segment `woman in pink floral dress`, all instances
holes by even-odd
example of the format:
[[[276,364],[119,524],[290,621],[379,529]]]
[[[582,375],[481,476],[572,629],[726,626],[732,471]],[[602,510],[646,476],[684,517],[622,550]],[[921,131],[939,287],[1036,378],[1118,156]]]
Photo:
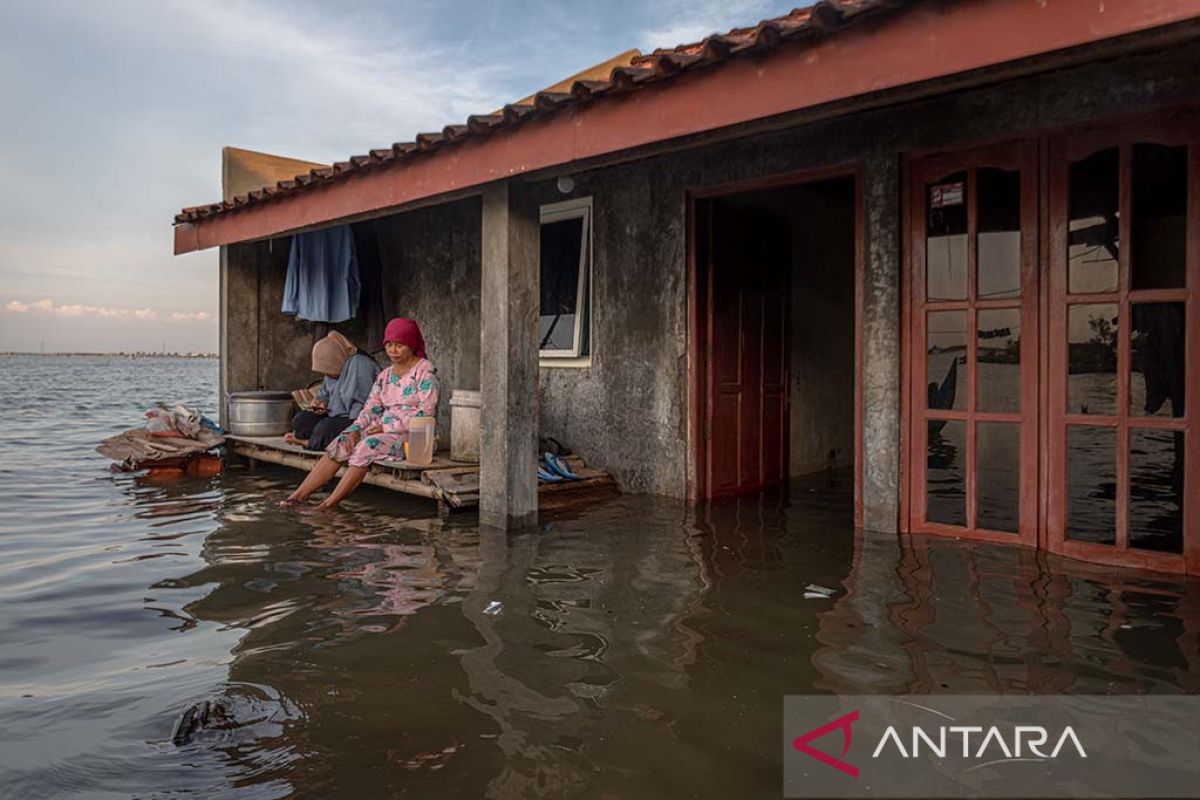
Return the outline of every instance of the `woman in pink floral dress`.
[[[300,503],[332,479],[343,464],[348,464],[347,471],[331,494],[317,508],[321,510],[332,509],[360,485],[371,464],[382,458],[403,459],[403,443],[407,441],[410,419],[420,416],[436,417],[439,398],[439,388],[434,366],[426,359],[424,341],[416,322],[397,317],[388,323],[384,337],[384,347],[392,364],[380,373],[358,418],[331,444],[300,486],[285,502]]]

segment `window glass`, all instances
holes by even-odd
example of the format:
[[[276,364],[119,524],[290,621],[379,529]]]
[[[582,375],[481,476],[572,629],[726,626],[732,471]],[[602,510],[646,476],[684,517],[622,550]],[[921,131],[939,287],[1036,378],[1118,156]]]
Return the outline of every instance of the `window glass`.
[[[1118,286],[1119,181],[1119,151],[1113,147],[1071,164],[1069,178],[1068,261],[1068,290],[1072,293],[1114,292]]]
[[[982,167],[977,174],[977,193],[978,223],[977,246],[977,295],[979,299],[1019,297],[1021,285],[1021,237],[1020,230],[1021,214],[1020,201],[1021,187],[1020,172]]]
[[[1106,544],[1115,544],[1116,446],[1116,433],[1115,429],[1084,426],[1069,426],[1067,432],[1067,538],[1072,540]]]
[[[982,309],[977,312],[976,387],[976,410],[990,412],[1021,412],[1021,357],[1020,338],[1021,310],[1017,308]]]
[[[1187,181],[1187,146],[1170,147],[1152,144],[1137,144],[1133,146],[1131,229],[1131,289],[1181,288],[1185,285]]]
[[[586,353],[585,345],[587,309],[587,246],[588,226],[585,216],[542,222],[540,232],[540,291],[539,346],[544,355],[581,355]]]
[[[1182,553],[1184,464],[1184,432],[1165,430],[1135,430],[1130,431],[1130,486],[1129,543],[1131,547],[1175,553]]]
[[[967,234],[967,173],[960,172],[927,186],[927,239],[926,243],[927,263],[927,300],[959,300],[967,298],[968,259]]]
[[[968,369],[964,363],[967,346],[967,313],[963,311],[930,312],[927,318],[927,408],[935,410],[965,410],[967,402],[967,386],[966,382]]]
[[[1117,328],[1118,324],[1117,304],[1071,304],[1068,313],[1068,414],[1096,414],[1111,415],[1116,413]]]
[[[977,504],[976,527],[989,530],[1018,533],[1020,496],[1020,424],[981,422],[976,427]]]
[[[965,471],[964,466],[966,458],[965,431],[965,422],[957,420],[946,421],[932,420],[928,422],[927,479],[927,500],[926,515],[929,522],[960,526],[966,526],[965,491]]]
[[[1184,415],[1186,364],[1185,303],[1139,303],[1131,306],[1130,324],[1131,364],[1132,371],[1129,396],[1130,404],[1129,413],[1134,416],[1180,417]]]

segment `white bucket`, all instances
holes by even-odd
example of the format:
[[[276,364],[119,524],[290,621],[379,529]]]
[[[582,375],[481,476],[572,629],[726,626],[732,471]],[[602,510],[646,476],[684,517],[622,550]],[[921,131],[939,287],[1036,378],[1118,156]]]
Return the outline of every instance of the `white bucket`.
[[[451,460],[478,464],[480,452],[480,420],[482,397],[480,392],[474,390],[454,389],[451,394],[450,402],[451,410]]]

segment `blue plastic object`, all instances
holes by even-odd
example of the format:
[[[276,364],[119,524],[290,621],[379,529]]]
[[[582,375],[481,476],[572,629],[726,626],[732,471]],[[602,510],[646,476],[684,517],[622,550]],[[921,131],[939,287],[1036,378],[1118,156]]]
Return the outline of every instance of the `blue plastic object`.
[[[558,475],[550,473],[546,469],[540,468],[537,471],[537,476],[540,481],[546,483],[556,483],[561,482],[565,479]]]
[[[546,470],[564,479],[571,480],[578,480],[579,476],[575,473],[557,456],[549,452],[543,453],[543,460],[546,466]]]

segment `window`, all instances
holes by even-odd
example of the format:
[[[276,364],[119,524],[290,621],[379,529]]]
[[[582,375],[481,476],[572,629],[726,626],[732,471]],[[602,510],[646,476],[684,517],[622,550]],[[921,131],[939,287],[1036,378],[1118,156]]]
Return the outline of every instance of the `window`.
[[[566,359],[590,356],[591,234],[591,197],[542,206],[540,216],[540,283],[539,348],[542,359]]]

